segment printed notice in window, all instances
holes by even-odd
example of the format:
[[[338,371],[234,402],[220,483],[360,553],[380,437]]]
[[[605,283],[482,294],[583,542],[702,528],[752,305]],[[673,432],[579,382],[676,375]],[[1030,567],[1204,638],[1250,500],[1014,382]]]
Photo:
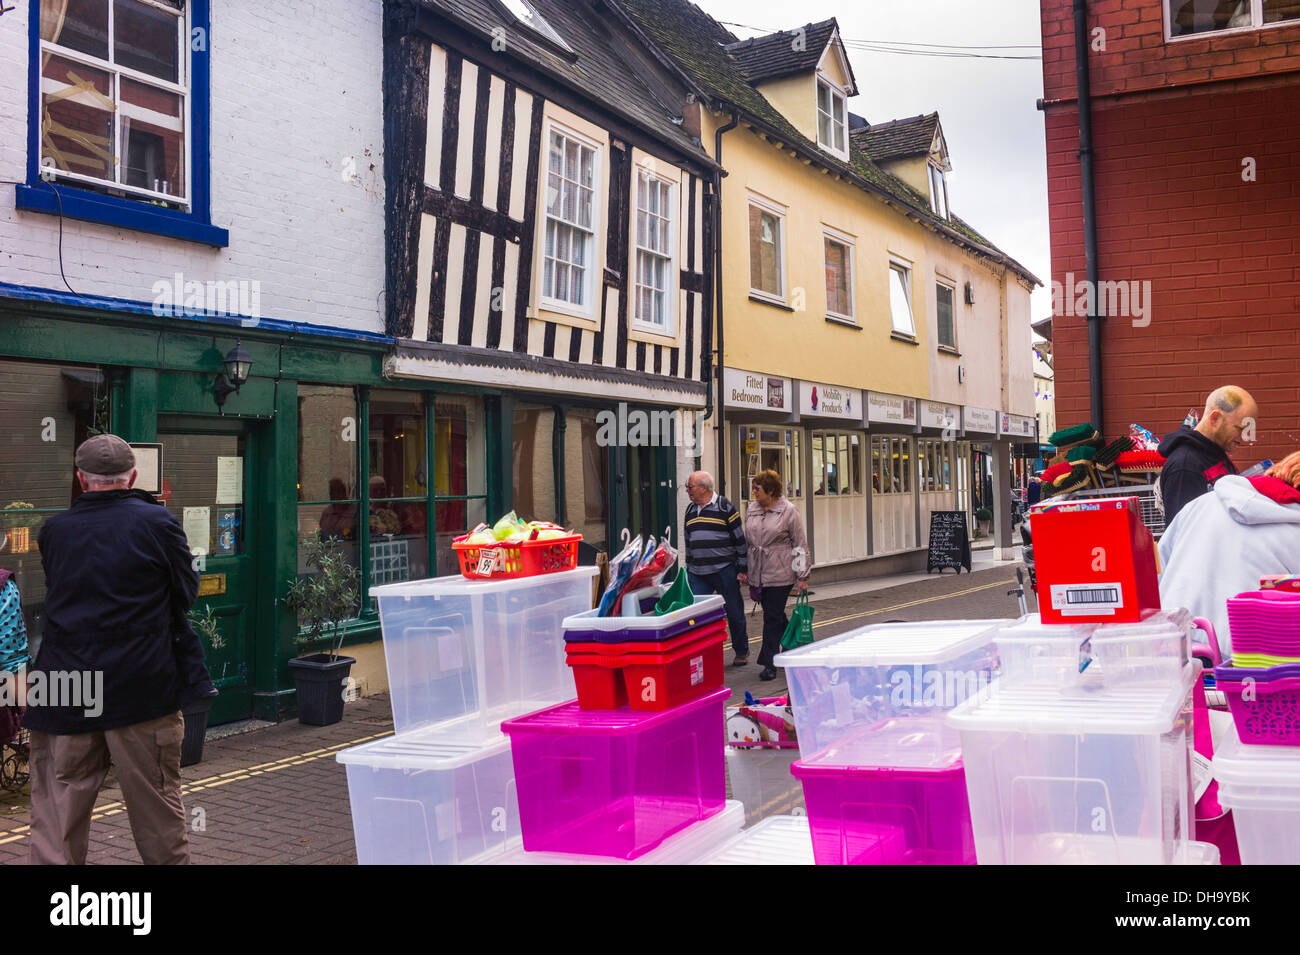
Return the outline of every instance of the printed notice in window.
[[[238,456],[217,456],[217,476],[216,504],[221,505],[242,504],[243,468],[243,458]]]
[[[193,555],[208,555],[210,548],[210,507],[184,507],[182,521],[184,531],[190,551]]]

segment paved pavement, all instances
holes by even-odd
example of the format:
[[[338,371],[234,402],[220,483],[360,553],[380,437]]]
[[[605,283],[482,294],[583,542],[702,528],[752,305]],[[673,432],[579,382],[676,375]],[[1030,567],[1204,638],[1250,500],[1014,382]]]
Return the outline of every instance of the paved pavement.
[[[356,863],[345,770],[334,758],[339,750],[392,733],[393,723],[386,693],[348,704],[343,721],[330,727],[305,727],[294,721],[271,725],[247,723],[245,732],[222,736],[222,727],[210,734],[201,764],[182,769],[185,805],[191,819],[191,852],[195,864],[345,864]],[[974,574],[906,575],[901,579],[825,585],[812,593],[815,635],[821,639],[885,620],[911,620],[1014,617],[1019,613],[1016,599],[1005,592],[1015,581],[1014,564],[977,555]],[[788,772],[797,751],[752,750],[729,754],[728,795],[746,802],[748,824],[770,815],[802,811],[802,792]],[[139,863],[121,796],[111,772],[95,809],[88,861],[94,864]],[[0,794],[0,863],[25,863],[28,850],[27,794]],[[783,670],[770,683],[758,680],[759,668],[752,663],[745,668],[726,667],[726,681],[737,703],[748,689],[756,697],[784,694]],[[761,612],[748,616],[753,661],[761,639]]]

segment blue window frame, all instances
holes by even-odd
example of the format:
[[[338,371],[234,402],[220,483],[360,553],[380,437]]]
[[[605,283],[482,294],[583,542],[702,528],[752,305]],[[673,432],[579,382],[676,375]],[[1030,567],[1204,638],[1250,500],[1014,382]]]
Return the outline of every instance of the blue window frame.
[[[39,0],[29,4],[29,103],[27,183],[16,188],[16,207],[223,247],[229,244],[228,231],[212,225],[210,211],[210,28],[210,0],[190,0],[184,3],[156,0],[87,0],[63,6],[58,47],[42,42]],[[152,29],[167,32],[167,19],[178,9],[181,19],[174,61],[165,43],[150,51],[138,40]],[[76,163],[69,162],[55,140],[80,150]],[[42,169],[42,158],[47,152],[49,169]]]

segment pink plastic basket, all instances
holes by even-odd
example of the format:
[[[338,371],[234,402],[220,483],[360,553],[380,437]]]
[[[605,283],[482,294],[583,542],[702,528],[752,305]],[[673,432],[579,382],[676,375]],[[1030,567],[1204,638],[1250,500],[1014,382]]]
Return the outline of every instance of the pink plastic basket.
[[[963,764],[959,760],[944,768],[860,767],[794,763],[790,771],[802,782],[817,865],[855,864],[880,865],[975,865],[976,857]]]
[[[1278,745],[1300,745],[1300,676],[1273,680],[1251,679],[1239,681],[1217,680],[1216,687],[1225,694],[1241,742],[1251,744]]]
[[[665,711],[581,710],[576,700],[502,723],[502,730],[510,735],[524,847],[528,851],[550,851],[635,859],[675,832],[722,810],[725,797],[723,709],[731,691],[724,688]]]

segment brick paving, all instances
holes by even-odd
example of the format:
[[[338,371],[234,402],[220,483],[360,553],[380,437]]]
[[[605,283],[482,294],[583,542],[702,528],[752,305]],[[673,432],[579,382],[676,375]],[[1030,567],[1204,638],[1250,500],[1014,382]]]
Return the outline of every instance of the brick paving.
[[[380,694],[347,704],[343,721],[330,727],[307,727],[294,720],[206,741],[202,763],[182,769],[184,802],[191,821],[190,845],[194,864],[352,864],[356,863],[345,769],[334,759],[337,751],[393,732],[388,694]],[[1015,576],[1013,567],[1003,566],[969,575],[937,577],[888,588],[821,600],[813,593],[816,635],[819,640],[867,624],[893,619],[907,620],[1010,617],[1018,613],[1015,600],[1004,593]],[[88,859],[91,864],[140,864],[119,790],[111,770],[95,808]],[[758,790],[735,794],[746,798],[748,823],[768,815],[802,811],[802,792],[788,773],[789,755],[770,752],[753,754]],[[28,848],[28,796],[0,792],[0,864],[26,863]],[[749,690],[756,697],[784,694],[783,671],[770,683],[758,680],[759,668],[752,663],[745,668],[726,667],[726,680],[735,703]],[[761,612],[748,616],[752,662],[761,643]]]

